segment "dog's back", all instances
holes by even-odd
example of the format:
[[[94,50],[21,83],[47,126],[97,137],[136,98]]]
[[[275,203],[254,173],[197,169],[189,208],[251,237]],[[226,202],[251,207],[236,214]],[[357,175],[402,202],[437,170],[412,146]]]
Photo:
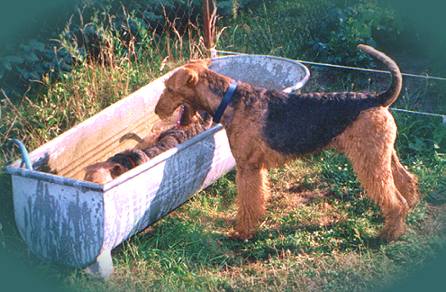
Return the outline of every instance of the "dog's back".
[[[268,108],[263,131],[267,142],[271,148],[284,154],[298,155],[316,151],[329,144],[332,139],[344,131],[358,116],[362,111],[379,106],[387,107],[396,100],[401,90],[402,78],[398,67],[394,61],[384,54],[367,45],[359,45],[358,47],[384,63],[389,69],[392,75],[392,83],[387,91],[379,93],[343,92],[322,93],[286,94],[272,91],[268,100]]]
[[[177,145],[186,141],[198,134],[202,132],[210,127],[212,123],[212,118],[207,112],[201,112],[196,115],[196,120],[192,121],[187,125],[182,126],[178,127],[173,127],[160,134],[158,138],[156,143],[152,146],[142,150],[149,158],[153,158],[155,156],[169,149],[173,148]]]
[[[278,94],[268,100],[268,110],[267,115],[263,129],[266,140],[270,147],[284,154],[305,154],[320,149],[326,145],[336,136],[343,132],[347,126],[351,124],[363,110],[380,105],[379,101],[373,96],[359,93],[340,93],[320,94],[312,93],[314,94],[286,95]]]
[[[121,160],[127,158],[133,161],[137,161],[136,165],[130,168],[136,167],[135,166],[147,161],[163,152],[175,147],[210,127],[212,123],[212,118],[207,112],[201,112],[196,114],[193,121],[191,121],[188,125],[171,127],[160,134],[154,141],[154,143],[145,148],[141,148],[140,145],[131,150],[127,150],[117,154],[108,160],[112,160],[117,156],[119,156]],[[143,155],[146,157],[138,157]],[[129,168],[127,163],[126,167]]]

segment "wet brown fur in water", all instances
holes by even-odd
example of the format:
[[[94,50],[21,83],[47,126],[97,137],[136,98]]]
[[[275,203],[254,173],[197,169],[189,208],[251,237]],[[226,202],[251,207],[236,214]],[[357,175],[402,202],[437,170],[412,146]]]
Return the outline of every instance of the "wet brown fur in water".
[[[130,133],[123,136],[120,140],[131,139],[137,140],[138,144],[132,149],[118,153],[105,161],[96,163],[87,167],[84,180],[102,184],[104,184],[110,181],[129,170],[148,161],[152,158],[167,150],[175,147],[210,127],[212,123],[211,117],[205,112],[197,113],[190,117],[191,112],[186,109],[182,114],[179,125],[170,127],[170,128],[159,133],[153,133],[143,139],[134,133]]]

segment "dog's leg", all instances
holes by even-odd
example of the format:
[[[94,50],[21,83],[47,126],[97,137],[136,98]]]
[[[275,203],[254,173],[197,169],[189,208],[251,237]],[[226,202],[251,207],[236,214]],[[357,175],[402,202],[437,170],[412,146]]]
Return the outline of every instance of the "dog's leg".
[[[419,196],[418,183],[416,176],[412,174],[400,163],[399,159],[395,150],[393,150],[392,155],[392,172],[395,184],[400,193],[404,196],[411,210],[415,207],[418,202],[420,198]]]
[[[264,215],[266,208],[265,206],[269,196],[269,191],[267,173],[267,169],[255,166],[245,165],[241,167],[237,166],[236,180],[238,193],[237,196],[237,202],[238,210],[235,236],[241,239],[248,239],[253,236],[258,225],[260,218]]]
[[[369,197],[377,203],[381,209],[385,220],[383,229],[381,233],[382,238],[389,241],[396,239],[405,232],[405,220],[409,207],[404,197],[403,197],[395,184],[392,169],[392,156],[394,149],[394,144],[396,137],[396,126],[393,118],[387,110],[383,108],[378,108],[367,112],[363,112],[352,125],[336,138],[335,147],[346,155],[349,159],[358,178]]]
[[[401,236],[405,231],[405,220],[408,210],[408,204],[395,185],[391,167],[391,150],[385,153],[381,152],[372,154],[369,148],[369,152],[365,149],[361,149],[360,151],[347,154],[351,161],[353,168],[366,192],[379,206],[381,209],[385,220],[383,229],[380,236],[384,239],[390,241],[394,240]]]

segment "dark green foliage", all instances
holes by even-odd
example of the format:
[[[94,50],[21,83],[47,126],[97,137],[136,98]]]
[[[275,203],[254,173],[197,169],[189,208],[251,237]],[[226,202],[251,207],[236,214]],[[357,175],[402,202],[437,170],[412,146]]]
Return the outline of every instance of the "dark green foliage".
[[[230,41],[236,45],[248,43],[258,51],[267,54],[274,54],[296,58],[307,57],[312,60],[336,63],[344,63],[352,65],[366,64],[370,63],[370,58],[360,54],[356,49],[357,43],[366,43],[377,46],[374,36],[375,31],[381,31],[385,26],[390,36],[395,28],[396,22],[393,12],[380,4],[379,1],[339,1],[304,1],[265,1],[262,8],[254,10],[241,10],[239,17],[239,25],[232,28],[234,38]],[[383,46],[387,37],[387,33],[383,33]],[[247,50],[242,47],[235,47],[243,52]],[[284,38],[287,42],[283,43]]]
[[[73,63],[72,57],[66,49],[59,46],[59,44],[53,41],[46,45],[43,42],[33,39],[29,43],[20,45],[20,55],[11,55],[1,58],[0,67],[0,78],[3,82],[16,85],[20,85],[20,82],[17,83],[17,78],[23,82],[21,87],[18,88],[14,86],[5,88],[9,94],[11,90],[22,88],[32,82],[39,82],[45,74],[50,78],[53,78],[59,75],[60,73],[70,71]]]
[[[73,63],[88,59],[105,62],[101,53],[104,47],[109,46],[108,35],[113,35],[121,42],[122,48],[121,52],[129,55],[136,54],[150,44],[150,38],[158,36],[172,25],[182,34],[189,21],[201,27],[201,0],[152,0],[146,1],[138,0],[126,1],[125,5],[120,2],[108,0],[106,1],[84,0],[79,2],[78,7],[79,14],[73,9],[73,13],[63,32],[59,27],[59,35],[55,41],[49,41],[42,37],[38,40],[34,39],[24,43],[13,50],[3,52],[4,56],[0,58],[0,81],[5,84],[3,88],[9,96],[18,97],[28,88],[30,83],[41,80],[45,76],[56,79],[60,74],[71,70]],[[219,15],[230,15],[232,11],[232,0],[218,1]],[[43,27],[41,32],[45,36],[45,29],[49,30],[47,35],[53,37],[55,29]],[[242,8],[252,0],[238,1],[238,9]],[[169,19],[173,23],[169,25]]]
[[[394,114],[399,125],[398,140],[399,138],[398,148],[399,152],[404,153],[403,155],[412,156],[416,154],[441,155],[446,155],[446,127],[442,122],[441,118],[435,117],[418,116],[416,117],[402,113],[396,112]]]

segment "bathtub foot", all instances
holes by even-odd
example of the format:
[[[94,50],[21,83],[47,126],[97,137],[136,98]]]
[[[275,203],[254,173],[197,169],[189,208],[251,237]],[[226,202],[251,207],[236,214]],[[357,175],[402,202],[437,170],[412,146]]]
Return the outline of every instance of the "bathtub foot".
[[[109,278],[113,272],[113,265],[112,261],[111,252],[109,249],[108,251],[104,251],[96,258],[96,262],[95,262],[86,268],[85,267],[85,272],[86,272],[94,277],[99,278],[105,279],[105,280]]]

